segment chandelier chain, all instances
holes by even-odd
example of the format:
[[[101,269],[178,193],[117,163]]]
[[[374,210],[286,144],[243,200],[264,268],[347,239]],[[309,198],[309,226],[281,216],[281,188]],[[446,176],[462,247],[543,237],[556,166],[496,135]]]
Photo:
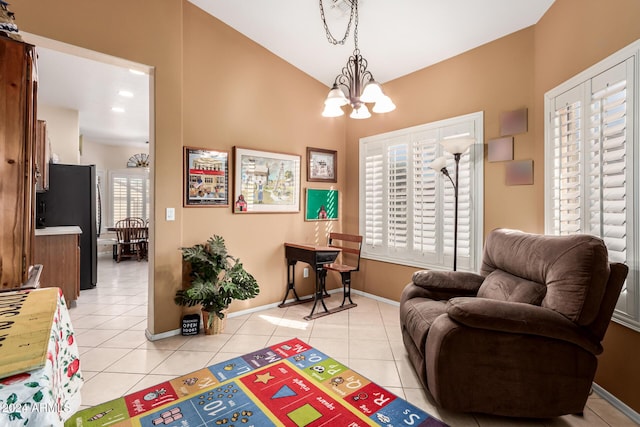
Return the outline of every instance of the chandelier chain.
[[[344,0],[351,4],[349,21],[343,37],[339,40],[335,38],[328,26],[324,10],[323,4],[323,0],[319,0],[319,4],[321,16],[327,39],[331,44],[335,45],[339,44],[344,45],[350,33],[352,24],[354,25],[354,36],[355,46],[357,50],[357,40],[358,21],[357,0]]]

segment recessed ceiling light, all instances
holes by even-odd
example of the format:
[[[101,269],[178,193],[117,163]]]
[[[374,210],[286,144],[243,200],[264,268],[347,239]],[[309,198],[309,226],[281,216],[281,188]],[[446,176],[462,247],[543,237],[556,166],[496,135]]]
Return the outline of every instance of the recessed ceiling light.
[[[121,107],[113,107],[110,109],[114,112],[120,113],[124,113],[125,111],[125,109]]]
[[[143,72],[138,70],[133,69],[129,69],[129,71],[133,74],[140,75],[144,75],[147,74]]]
[[[132,92],[124,90],[122,90],[117,93],[120,95],[120,96],[128,98],[132,98],[134,96]]]

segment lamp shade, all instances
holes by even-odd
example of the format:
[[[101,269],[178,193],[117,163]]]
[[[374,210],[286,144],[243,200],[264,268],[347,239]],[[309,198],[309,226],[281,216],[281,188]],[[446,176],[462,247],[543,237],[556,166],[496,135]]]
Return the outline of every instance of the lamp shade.
[[[376,81],[372,79],[365,85],[359,100],[366,103],[371,103],[378,102],[385,96],[380,86]]]
[[[336,84],[334,84],[327,97],[325,101],[325,105],[330,106],[328,105],[335,106],[333,105],[340,107],[348,104],[349,102],[344,93]]]
[[[344,111],[342,109],[339,105],[325,104],[324,111],[323,109],[322,116],[325,117],[338,117],[344,115]]]
[[[364,103],[359,106],[358,107],[353,109],[351,114],[350,115],[351,118],[356,119],[365,119],[371,117],[371,115],[366,105]]]
[[[378,113],[386,113],[395,110],[396,106],[388,96],[384,95],[383,94],[382,98],[377,101],[372,109],[373,112]]]
[[[475,138],[453,138],[451,139],[447,139],[440,141],[440,143],[446,151],[452,154],[461,154],[465,152],[469,147],[475,143]]]
[[[446,167],[447,160],[446,157],[442,156],[435,159],[428,165],[429,167],[430,168],[439,172]]]

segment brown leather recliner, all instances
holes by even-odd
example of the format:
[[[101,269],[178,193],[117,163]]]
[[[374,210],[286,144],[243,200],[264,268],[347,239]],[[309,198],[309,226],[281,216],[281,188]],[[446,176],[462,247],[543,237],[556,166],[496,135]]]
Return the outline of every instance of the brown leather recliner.
[[[481,274],[462,272],[417,271],[403,292],[400,305],[400,316],[403,340],[411,361],[422,383],[441,407],[454,411],[487,413],[506,416],[543,418],[583,412],[597,367],[597,355],[604,351],[601,344],[628,271],[627,265],[608,262],[607,249],[601,239],[585,235],[561,236],[544,236],[497,228],[486,238]]]

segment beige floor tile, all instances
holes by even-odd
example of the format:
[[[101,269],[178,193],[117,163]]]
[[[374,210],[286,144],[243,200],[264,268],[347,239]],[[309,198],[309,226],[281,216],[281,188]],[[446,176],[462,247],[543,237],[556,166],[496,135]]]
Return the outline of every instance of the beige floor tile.
[[[344,339],[320,338],[310,337],[308,344],[312,346],[316,349],[325,354],[331,357],[336,359],[341,358],[348,360],[349,356],[349,350],[348,341]]]
[[[86,382],[81,389],[82,405],[93,406],[118,398],[126,394],[128,390],[141,380],[145,376],[141,374],[108,373],[99,373]]]
[[[214,353],[218,352],[228,341],[233,336],[229,334],[224,334],[210,335],[200,334],[194,336],[183,344],[180,348],[180,350],[204,351]]]
[[[222,352],[242,353],[244,354],[265,348],[269,340],[269,336],[243,335],[233,335],[220,350]]]
[[[396,365],[403,387],[408,388],[421,388],[422,386],[414,369],[412,365],[408,359],[403,360],[396,360]]]
[[[123,331],[115,329],[117,330],[110,329],[106,330],[90,329],[80,329],[75,333],[76,341],[78,346],[89,347],[95,347],[114,337]]]
[[[152,374],[180,376],[195,371],[207,366],[212,354],[208,352],[185,351],[177,350],[163,361],[150,372]]]
[[[595,393],[590,397],[583,416],[569,415],[548,420],[527,420],[457,413],[439,408],[429,393],[424,391],[408,359],[400,331],[399,307],[356,294],[351,295],[357,307],[310,321],[302,319],[310,313],[312,305],[308,303],[282,308],[275,308],[228,318],[224,334],[212,336],[199,335],[186,337],[179,335],[155,341],[147,341],[144,332],[146,328],[148,263],[131,261],[115,264],[107,253],[99,258],[98,287],[82,291],[76,306],[70,310],[81,357],[81,371],[85,379],[82,407],[89,407],[163,382],[198,369],[218,363],[297,337],[336,360],[453,427],[519,426],[572,427],[623,427],[637,425]],[[340,290],[324,301],[328,307],[338,306],[343,298]],[[119,348],[110,346],[131,346],[134,341],[136,348]]]
[[[107,315],[85,315],[78,319],[72,319],[72,323],[74,328],[77,332],[87,329],[119,329],[119,327],[109,327],[109,322],[117,318],[117,316]]]
[[[139,373],[148,374],[175,352],[171,350],[160,350],[138,349],[134,349],[107,367],[102,371],[107,372],[132,373]]]
[[[94,348],[84,353],[80,359],[80,369],[84,370],[100,372],[118,360],[131,351],[131,349],[113,348]]]
[[[356,357],[362,359],[387,360],[394,360],[392,351],[388,341],[382,340],[368,340],[359,338],[361,339],[352,339],[348,340],[349,349],[349,353],[352,357]]]
[[[110,319],[103,323],[101,323],[95,326],[96,329],[129,329],[134,326],[144,321],[146,327],[146,316],[112,316]]]
[[[243,323],[235,332],[235,334],[240,335],[260,335],[271,336],[275,330],[278,324],[267,321],[260,319],[256,320],[248,320]]]
[[[136,348],[138,347],[147,341],[144,331],[130,330],[126,330],[101,344],[101,347],[112,348]]]
[[[394,361],[357,359],[351,357],[348,362],[348,366],[353,370],[379,385],[385,387],[403,387]]]
[[[163,350],[177,350],[192,338],[189,336],[176,335],[170,337],[159,340],[153,341],[146,341],[140,345],[140,348],[156,349]]]

